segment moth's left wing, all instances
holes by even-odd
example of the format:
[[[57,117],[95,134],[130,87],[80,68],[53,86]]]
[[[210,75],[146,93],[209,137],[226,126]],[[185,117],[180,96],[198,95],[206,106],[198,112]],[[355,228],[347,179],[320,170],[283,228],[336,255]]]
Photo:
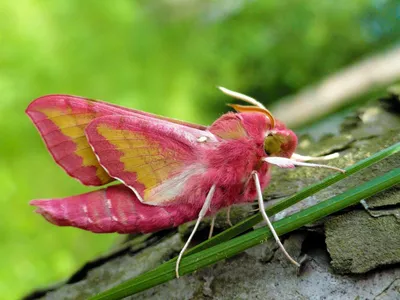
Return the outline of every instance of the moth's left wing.
[[[104,116],[91,122],[85,130],[89,143],[92,147],[100,163],[110,176],[119,180],[132,189],[143,203],[154,205],[164,205],[172,203],[184,190],[186,184],[193,176],[203,174],[207,167],[203,163],[204,150],[217,140],[213,134],[206,130],[200,130],[162,120],[149,120],[126,116]]]
[[[88,99],[76,96],[66,95],[47,95],[34,100],[28,107],[26,111],[40,133],[49,151],[57,163],[72,177],[77,179],[82,183],[86,185],[99,186],[115,180],[109,177],[107,173],[99,164],[92,150],[87,141],[84,131],[85,127],[94,119],[107,115],[127,115],[142,119],[146,119],[156,121],[161,120],[179,124],[184,127],[197,129],[201,131],[206,129],[206,127],[160,116],[136,110],[126,108],[96,100]]]

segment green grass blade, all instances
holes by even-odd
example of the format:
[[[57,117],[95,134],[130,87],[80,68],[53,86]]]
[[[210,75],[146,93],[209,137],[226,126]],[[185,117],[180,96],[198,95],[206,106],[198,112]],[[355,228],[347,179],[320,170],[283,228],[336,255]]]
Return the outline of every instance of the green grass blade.
[[[348,190],[345,192],[283,219],[274,223],[274,227],[278,234],[284,234],[327,216],[344,208],[355,204],[367,197],[387,189],[400,182],[400,168],[396,168],[382,176],[378,177],[359,186]],[[223,259],[228,258],[262,242],[271,237],[271,233],[267,227],[263,227],[210,248],[183,258],[180,269],[181,275],[189,273],[217,262]],[[169,261],[155,269],[123,283],[109,290],[95,296],[90,299],[119,299],[137,293],[175,278],[175,261]]]

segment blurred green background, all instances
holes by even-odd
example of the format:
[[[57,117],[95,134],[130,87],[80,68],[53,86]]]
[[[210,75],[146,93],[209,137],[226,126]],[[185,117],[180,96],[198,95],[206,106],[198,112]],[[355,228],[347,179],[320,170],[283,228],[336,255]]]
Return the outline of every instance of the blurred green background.
[[[220,85],[252,95],[265,103],[289,95],[362,58],[400,43],[400,6],[397,0],[282,1],[278,0],[260,1],[143,0],[139,1],[117,0],[113,1],[79,0],[50,1],[30,0],[0,1],[0,202],[2,206],[0,213],[0,294],[2,299],[19,298],[34,288],[60,281],[87,261],[108,250],[118,235],[98,235],[71,228],[58,228],[44,221],[28,204],[30,199],[68,196],[90,190],[67,176],[52,160],[35,129],[23,112],[29,102],[43,94],[66,93],[100,99],[142,110],[199,123],[208,124],[228,109],[224,106],[227,100],[214,86]]]

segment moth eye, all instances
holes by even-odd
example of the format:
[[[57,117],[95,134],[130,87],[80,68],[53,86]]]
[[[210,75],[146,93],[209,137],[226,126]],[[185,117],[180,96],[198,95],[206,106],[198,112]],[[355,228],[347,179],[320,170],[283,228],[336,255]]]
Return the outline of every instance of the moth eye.
[[[272,134],[274,133],[270,133],[265,137],[264,144],[264,151],[266,155],[270,156],[279,154],[279,153],[281,150],[281,141],[279,137],[279,136]]]

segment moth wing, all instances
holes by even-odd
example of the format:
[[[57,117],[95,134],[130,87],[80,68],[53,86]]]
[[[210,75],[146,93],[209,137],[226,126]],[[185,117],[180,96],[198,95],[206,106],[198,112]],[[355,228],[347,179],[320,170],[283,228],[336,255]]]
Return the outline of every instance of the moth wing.
[[[176,120],[158,116],[135,110],[125,108],[99,101],[68,95],[46,95],[35,100],[27,107],[26,112],[37,128],[49,151],[58,165],[59,165],[72,177],[77,179],[85,185],[97,186],[105,184],[115,180],[107,174],[107,173],[98,161],[87,141],[84,130],[88,124],[96,118],[108,115],[130,115],[139,118],[157,120],[161,119],[176,123],[189,128],[195,128],[199,130],[205,130],[204,126],[187,123]]]
[[[186,183],[195,175],[199,175],[205,172],[206,166],[202,165],[201,158],[203,150],[209,147],[211,143],[204,142],[204,138],[210,142],[217,140],[210,132],[188,127],[161,120],[141,119],[129,116],[107,116],[96,119],[85,129],[88,140],[99,160],[101,165],[106,169],[111,177],[118,179],[133,190],[141,202],[153,205],[166,205],[172,203],[184,190]]]

